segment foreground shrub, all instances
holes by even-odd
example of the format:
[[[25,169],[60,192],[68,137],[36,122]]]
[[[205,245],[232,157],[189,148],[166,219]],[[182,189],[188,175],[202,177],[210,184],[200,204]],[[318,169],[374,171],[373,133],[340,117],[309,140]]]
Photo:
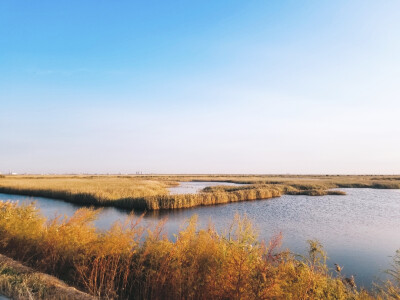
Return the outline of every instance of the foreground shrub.
[[[100,298],[139,299],[367,299],[372,297],[365,292],[355,289],[340,277],[332,277],[328,271],[325,261],[326,257],[321,245],[316,241],[310,241],[309,257],[300,259],[286,251],[279,251],[280,236],[275,237],[268,243],[260,243],[248,219],[237,216],[229,229],[223,234],[218,233],[210,224],[209,228],[198,230],[196,217],[189,220],[179,233],[174,242],[162,235],[162,223],[151,230],[140,225],[141,219],[131,216],[124,222],[118,222],[107,232],[97,232],[92,223],[98,213],[92,209],[81,209],[71,218],[56,218],[52,220],[45,220],[33,205],[19,205],[8,202],[0,202],[0,252],[11,257],[22,261],[38,270],[55,275],[61,279]],[[398,297],[398,291],[387,286],[383,287],[380,295]]]

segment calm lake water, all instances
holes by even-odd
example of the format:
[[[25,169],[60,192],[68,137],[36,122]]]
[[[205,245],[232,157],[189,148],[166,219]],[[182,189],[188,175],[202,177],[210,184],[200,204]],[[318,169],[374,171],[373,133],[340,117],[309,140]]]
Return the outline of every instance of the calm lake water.
[[[208,182],[204,181],[202,182],[181,182],[179,186],[169,188],[170,194],[191,194],[200,192],[200,191],[206,187],[219,186],[217,185],[234,186],[240,186],[244,184],[231,183],[229,182]]]
[[[333,269],[333,262],[344,266],[343,273],[347,275],[354,274],[358,284],[369,288],[372,281],[384,278],[383,271],[389,268],[396,250],[400,248],[400,190],[348,189],[341,189],[347,192],[347,196],[324,196],[318,197],[285,195],[279,198],[244,202],[163,212],[151,212],[146,214],[143,221],[145,225],[155,225],[160,219],[168,218],[165,228],[166,233],[173,239],[175,234],[186,220],[195,214],[199,217],[200,226],[205,227],[210,219],[219,230],[226,229],[232,221],[236,213],[245,214],[251,219],[259,232],[260,239],[268,240],[275,234],[281,232],[283,236],[283,248],[288,248],[295,253],[302,254],[307,253],[307,239],[317,239],[324,245],[329,257],[328,265]],[[47,217],[53,217],[60,214],[69,216],[73,214],[79,206],[61,201],[43,198],[0,194],[0,200],[8,200],[24,202],[36,201],[36,204]],[[123,220],[128,212],[114,208],[104,208],[95,224],[99,229],[106,229],[117,220]]]

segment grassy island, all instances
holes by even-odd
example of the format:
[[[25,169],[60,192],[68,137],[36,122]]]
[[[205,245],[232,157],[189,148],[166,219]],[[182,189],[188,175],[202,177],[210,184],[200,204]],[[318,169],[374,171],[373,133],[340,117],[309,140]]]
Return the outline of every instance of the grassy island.
[[[318,196],[331,194],[336,195],[344,195],[343,191],[331,189],[344,188],[362,188],[395,189],[400,188],[400,176],[296,176],[270,175],[266,176],[258,175],[164,175],[153,176],[149,175],[139,176],[85,176],[3,176],[0,180],[0,193],[4,193],[53,198],[82,205],[99,206],[112,206],[126,209],[145,210],[166,210],[227,203],[231,202],[257,200],[278,197],[284,194]],[[172,195],[168,193],[168,187],[176,186],[182,181],[210,181],[221,182],[221,186],[207,188],[198,194]],[[244,185],[238,186],[224,186],[223,182],[239,183]]]

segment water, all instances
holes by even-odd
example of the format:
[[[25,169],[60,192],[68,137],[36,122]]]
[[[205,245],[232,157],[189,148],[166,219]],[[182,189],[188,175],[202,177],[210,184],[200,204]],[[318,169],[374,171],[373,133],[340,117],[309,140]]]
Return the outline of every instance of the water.
[[[358,284],[369,288],[372,282],[384,277],[383,271],[389,268],[396,250],[400,248],[400,190],[348,189],[342,189],[347,192],[347,196],[324,196],[318,197],[285,195],[278,198],[221,205],[162,212],[151,212],[146,214],[143,220],[144,225],[156,224],[160,219],[168,218],[165,228],[166,233],[172,238],[186,219],[197,213],[199,217],[200,226],[206,226],[211,219],[218,229],[224,229],[231,223],[236,213],[245,214],[251,219],[258,229],[260,238],[267,240],[280,231],[283,235],[283,248],[288,248],[296,253],[303,254],[307,252],[307,239],[317,239],[324,245],[329,257],[328,265],[333,269],[333,262],[345,267],[342,272],[346,275],[354,274]],[[45,216],[52,217],[58,214],[72,215],[79,206],[64,202],[43,198],[0,194],[0,200],[36,201]],[[98,228],[107,229],[115,220],[123,220],[128,212],[112,208],[104,208],[95,224]]]
[[[169,188],[170,195],[171,194],[189,194],[196,193],[200,192],[203,188],[221,185],[230,186],[239,186],[243,184],[241,184],[228,182],[208,182],[202,181],[204,182],[181,182],[179,186]]]

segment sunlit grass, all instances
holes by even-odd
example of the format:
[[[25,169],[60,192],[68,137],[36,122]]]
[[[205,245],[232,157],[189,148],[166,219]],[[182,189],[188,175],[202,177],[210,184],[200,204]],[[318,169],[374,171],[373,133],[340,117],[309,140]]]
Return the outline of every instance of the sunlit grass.
[[[149,210],[177,209],[198,206],[222,204],[233,202],[263,199],[278,197],[284,194],[317,196],[330,195],[344,195],[343,191],[331,189],[340,188],[400,188],[400,176],[288,176],[278,175],[274,176],[236,175],[168,175],[162,176],[155,176],[6,176],[0,179],[0,192],[5,193],[53,198],[83,205],[100,206],[112,206],[126,209]],[[177,185],[179,181],[212,181],[221,182],[221,186],[207,188],[199,194],[175,195],[169,195],[168,187]],[[243,183],[241,186],[223,186],[223,182]]]
[[[97,212],[91,209],[80,209],[71,218],[46,220],[33,205],[18,206],[14,203],[0,201],[0,252],[8,256],[21,261],[38,270],[55,275],[70,284],[101,298],[138,299],[370,299],[383,298],[399,299],[399,268],[392,271],[395,280],[382,285],[377,293],[372,294],[354,287],[338,274],[334,277],[326,264],[326,255],[318,241],[310,241],[309,257],[297,258],[289,252],[279,250],[280,235],[266,243],[258,241],[257,235],[250,222],[244,217],[237,216],[228,230],[223,234],[215,230],[212,225],[204,229],[198,229],[196,218],[190,219],[177,236],[176,241],[171,241],[162,235],[162,224],[151,230],[142,226],[140,218],[129,217],[124,223],[115,223],[111,229],[105,232],[96,231],[93,225]]]
[[[34,299],[46,300],[50,299],[65,300],[73,299],[80,300],[92,300],[96,298],[86,293],[81,292],[74,288],[69,286],[60,280],[47,274],[35,271],[31,268],[25,266],[18,262],[0,254],[0,293],[15,300]]]

